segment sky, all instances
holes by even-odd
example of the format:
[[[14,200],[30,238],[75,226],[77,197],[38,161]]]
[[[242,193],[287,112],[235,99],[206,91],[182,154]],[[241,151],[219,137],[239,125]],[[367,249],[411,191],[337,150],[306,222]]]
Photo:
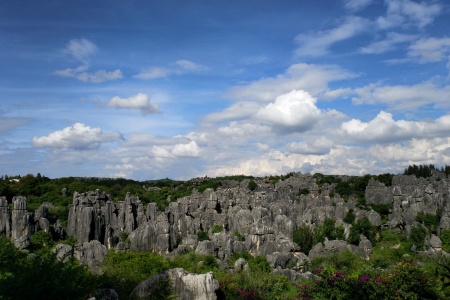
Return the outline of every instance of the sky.
[[[291,172],[358,175],[402,172],[410,164],[450,165],[450,2],[442,0],[282,0],[212,0],[122,1],[5,0],[0,2],[0,175],[40,174],[52,178],[72,176],[121,177],[144,181],[163,178],[182,179],[236,175],[266,176]]]

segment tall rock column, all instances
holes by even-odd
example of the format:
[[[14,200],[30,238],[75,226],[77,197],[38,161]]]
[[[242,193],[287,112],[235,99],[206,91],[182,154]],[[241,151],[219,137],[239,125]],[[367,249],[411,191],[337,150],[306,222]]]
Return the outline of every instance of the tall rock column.
[[[27,205],[26,198],[21,196],[15,196],[13,199],[12,223],[11,239],[15,240],[25,236],[29,237],[33,232],[33,221],[32,214],[27,211]]]
[[[0,236],[3,236],[10,237],[11,233],[11,221],[8,212],[8,203],[6,197],[0,197]]]

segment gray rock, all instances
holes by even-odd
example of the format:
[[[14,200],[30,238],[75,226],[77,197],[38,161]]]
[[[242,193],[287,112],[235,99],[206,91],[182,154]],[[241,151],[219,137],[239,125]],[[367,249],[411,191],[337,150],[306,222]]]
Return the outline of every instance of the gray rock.
[[[350,246],[346,241],[340,240],[330,240],[332,241],[325,240],[324,244],[320,243],[316,244],[310,251],[308,255],[309,258],[312,259],[318,257],[322,257],[342,252],[347,251],[352,251],[352,250]]]
[[[164,280],[169,279],[172,286],[172,293],[176,295],[178,300],[216,300],[217,298],[215,291],[219,289],[219,284],[214,278],[212,272],[204,274],[194,274],[188,273],[180,268],[175,269],[171,269],[156,275],[140,283],[131,293],[130,298],[137,297],[143,298],[150,296],[157,286]]]
[[[192,274],[188,273],[180,268],[175,269],[171,269],[167,271],[168,274],[173,286],[173,293],[179,297],[179,300],[216,300],[217,298],[215,291],[219,289],[219,284],[214,278],[212,272],[209,272],[205,274]]]
[[[89,242],[84,242],[81,246],[77,247],[74,252],[74,257],[78,259],[82,263],[86,265],[95,273],[101,273],[101,265],[103,260],[107,254],[107,250],[106,247],[96,240],[93,240]]]
[[[8,203],[6,197],[0,197],[0,236],[4,236],[9,237],[11,236],[11,222],[8,210]]]
[[[67,244],[60,243],[58,244],[57,244],[53,251],[53,253],[55,253],[57,259],[61,261],[66,262],[70,260],[71,257],[72,259],[74,252],[74,250],[72,246]]]
[[[241,271],[247,269],[248,265],[247,266],[247,261],[243,258],[239,258],[239,260],[238,258],[234,264],[234,269],[236,272]]]

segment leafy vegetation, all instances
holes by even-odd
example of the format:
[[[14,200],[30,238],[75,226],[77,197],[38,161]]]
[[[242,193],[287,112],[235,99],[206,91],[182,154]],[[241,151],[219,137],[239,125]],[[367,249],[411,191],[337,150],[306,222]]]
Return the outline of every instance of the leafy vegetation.
[[[25,253],[20,251],[13,245],[9,239],[0,236],[0,299],[4,300],[9,299],[13,300],[20,299],[82,299],[87,295],[94,292],[97,284],[97,278],[85,267],[80,265],[77,261],[73,260],[65,263],[58,261],[50,254],[37,252],[33,256],[29,256]]]

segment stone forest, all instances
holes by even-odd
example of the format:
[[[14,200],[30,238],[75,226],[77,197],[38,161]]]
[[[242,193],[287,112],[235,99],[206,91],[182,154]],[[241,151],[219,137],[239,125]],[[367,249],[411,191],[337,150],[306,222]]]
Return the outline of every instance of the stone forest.
[[[394,299],[450,299],[450,167],[437,168],[433,164],[407,167],[403,174],[389,174],[354,176],[292,173],[268,177],[232,176],[217,178],[204,177],[183,181],[166,179],[141,182],[125,179],[78,177],[51,179],[41,175],[2,176],[0,183],[0,299],[205,299]]]

